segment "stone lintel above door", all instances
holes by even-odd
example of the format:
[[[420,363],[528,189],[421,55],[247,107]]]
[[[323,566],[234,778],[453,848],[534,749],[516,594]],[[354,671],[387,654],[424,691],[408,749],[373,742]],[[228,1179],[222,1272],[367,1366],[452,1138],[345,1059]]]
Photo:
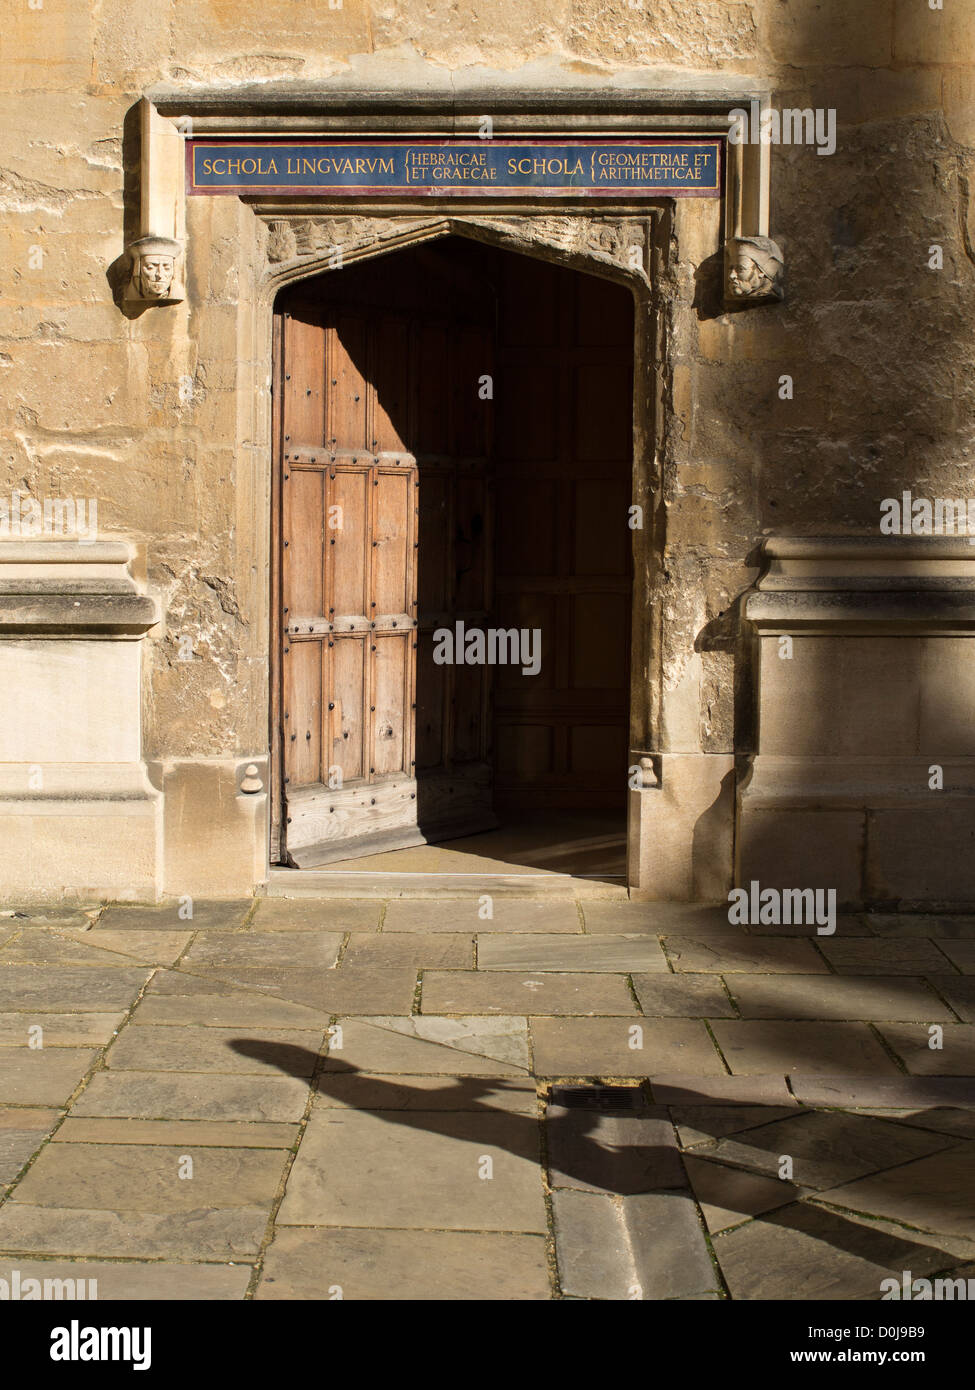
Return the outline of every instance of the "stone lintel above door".
[[[562,137],[573,139],[727,135],[736,109],[769,103],[768,89],[747,76],[622,69],[597,87],[557,64],[533,64],[530,71],[448,73],[424,64],[402,71],[387,64],[319,85],[288,81],[226,87],[192,87],[158,84],[148,89],[141,102],[142,161],[139,226],[141,238],[167,238],[181,248],[186,238],[185,139],[201,137],[367,139],[479,138],[488,117],[494,138]],[[770,146],[758,143],[725,142],[723,230],[711,253],[727,255],[726,300],[740,309],[781,297],[781,251],[769,238]],[[454,214],[497,211],[500,224],[508,214],[528,212],[535,220],[562,218],[568,226],[598,217],[647,216],[651,208],[622,189],[620,198],[557,198],[526,195],[499,201],[474,190],[464,198],[424,197],[424,212],[447,208]],[[353,215],[372,211],[386,218],[419,213],[417,198],[360,196],[341,200]],[[326,211],[326,200],[262,194],[245,198],[261,214]],[[169,296],[137,288],[143,281],[132,272],[129,297],[143,295],[145,304],[177,302],[183,295],[178,254]],[[756,257],[762,263],[749,280],[736,281],[729,272],[751,267]]]

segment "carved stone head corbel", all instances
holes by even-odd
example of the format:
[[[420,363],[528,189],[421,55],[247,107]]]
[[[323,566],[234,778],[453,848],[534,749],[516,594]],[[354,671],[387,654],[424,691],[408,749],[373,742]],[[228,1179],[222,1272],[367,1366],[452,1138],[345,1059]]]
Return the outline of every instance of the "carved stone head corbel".
[[[731,238],[725,245],[726,280],[726,299],[738,303],[756,303],[780,300],[784,297],[783,277],[784,267],[783,253],[777,243],[764,236]]]
[[[124,293],[125,301],[147,304],[168,304],[180,302],[185,298],[183,270],[183,248],[178,241],[160,237],[143,237],[126,248],[130,270]]]

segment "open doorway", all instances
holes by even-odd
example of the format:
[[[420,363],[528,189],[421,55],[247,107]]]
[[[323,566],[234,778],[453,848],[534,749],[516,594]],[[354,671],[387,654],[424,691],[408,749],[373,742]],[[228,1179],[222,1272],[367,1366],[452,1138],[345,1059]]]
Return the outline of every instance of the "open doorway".
[[[277,794],[271,858],[303,869],[343,863],[402,865],[415,846],[446,844],[485,863],[617,877],[624,859],[630,674],[633,311],[630,293],[614,283],[459,237],[449,237],[302,281],[279,295],[275,315],[275,653],[271,732]]]

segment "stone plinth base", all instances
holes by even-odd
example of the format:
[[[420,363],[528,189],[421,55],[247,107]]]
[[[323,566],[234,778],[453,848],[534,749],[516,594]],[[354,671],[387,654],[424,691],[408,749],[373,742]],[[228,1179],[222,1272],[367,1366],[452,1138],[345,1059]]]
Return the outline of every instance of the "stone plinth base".
[[[659,773],[659,784],[629,791],[628,876],[632,899],[715,902],[726,898],[731,885],[734,812],[734,757],[729,754],[661,754],[653,759]]]
[[[772,539],[764,547],[771,564],[744,608],[759,635],[758,752],[739,789],[736,883],[758,880],[763,887],[835,889],[840,906],[972,911],[975,905],[975,725],[970,713],[975,701],[975,550],[965,539],[880,537],[870,540]]]
[[[157,898],[162,836],[162,798],[149,783],[141,764],[112,768],[5,764],[0,771],[0,899],[6,903],[96,903],[102,901],[154,902]],[[45,791],[23,792],[24,788],[41,781]]]
[[[128,542],[21,538],[0,541],[0,902],[156,901],[160,887],[162,814],[160,792],[149,782],[141,755],[141,638],[158,620],[157,607],[133,573],[138,555]]]
[[[267,879],[267,758],[204,761],[200,760],[150,764],[151,779],[163,789],[165,806],[163,889],[166,897],[232,898],[246,896]],[[251,792],[241,791],[244,769],[252,764],[258,768],[258,778],[266,790]]]

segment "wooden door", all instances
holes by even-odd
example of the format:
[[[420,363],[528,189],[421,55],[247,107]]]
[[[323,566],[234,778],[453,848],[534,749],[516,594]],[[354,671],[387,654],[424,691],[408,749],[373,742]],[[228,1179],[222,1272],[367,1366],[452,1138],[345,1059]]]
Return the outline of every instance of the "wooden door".
[[[281,656],[272,739],[280,782],[279,857],[301,868],[495,825],[491,804],[487,675],[482,669],[435,665],[432,655],[435,628],[486,614],[490,579],[489,412],[479,400],[477,382],[492,366],[493,317],[481,291],[460,293],[457,274],[430,253],[413,252],[309,282],[284,297],[276,322],[279,557],[275,605]]]
[[[619,286],[550,265],[509,256],[502,262],[498,359],[496,620],[501,626],[538,630],[541,642],[541,670],[526,677],[515,667],[498,667],[495,678],[496,805],[501,808],[623,807],[626,802],[629,729],[629,672],[632,542],[627,513],[631,501],[633,317],[631,296]]]

